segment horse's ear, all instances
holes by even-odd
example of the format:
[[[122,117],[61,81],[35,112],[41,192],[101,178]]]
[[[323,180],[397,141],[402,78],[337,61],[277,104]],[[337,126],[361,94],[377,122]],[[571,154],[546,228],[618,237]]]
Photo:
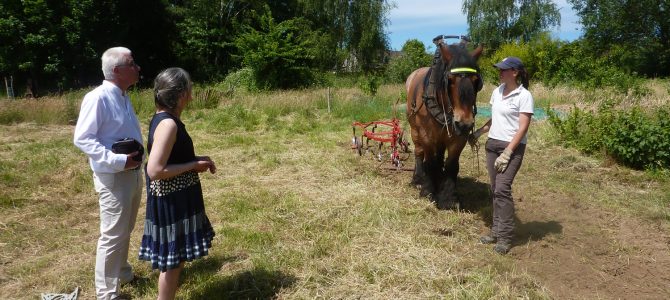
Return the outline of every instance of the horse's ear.
[[[477,60],[479,58],[483,51],[483,44],[480,44],[477,48],[471,51],[470,55]]]
[[[449,46],[446,45],[442,43],[441,42],[438,46],[440,51],[441,57],[444,62],[448,62],[451,61],[452,57],[452,55],[450,51],[449,50]]]

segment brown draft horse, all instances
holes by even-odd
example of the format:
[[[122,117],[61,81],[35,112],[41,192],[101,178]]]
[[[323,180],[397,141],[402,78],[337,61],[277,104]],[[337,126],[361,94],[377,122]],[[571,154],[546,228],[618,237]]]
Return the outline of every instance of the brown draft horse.
[[[459,157],[473,128],[476,111],[476,97],[483,84],[477,61],[483,50],[481,45],[470,53],[462,45],[444,45],[441,40],[437,45],[445,69],[435,89],[436,93],[434,100],[425,102],[424,91],[427,86],[430,67],[426,67],[415,70],[406,80],[407,102],[407,115],[411,130],[411,135],[415,148],[415,167],[412,183],[420,188],[420,196],[427,196],[434,201],[440,209],[461,208],[455,192],[457,177],[459,170]],[[436,106],[443,114],[436,113]],[[445,162],[445,151],[449,152]],[[438,121],[435,115],[442,120]]]

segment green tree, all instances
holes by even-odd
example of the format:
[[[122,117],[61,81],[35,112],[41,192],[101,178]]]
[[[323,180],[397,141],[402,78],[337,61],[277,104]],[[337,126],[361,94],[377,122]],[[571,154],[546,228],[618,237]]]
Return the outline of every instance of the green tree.
[[[670,76],[670,71],[667,67],[670,63],[670,3],[666,0],[569,0],[580,18],[584,33],[585,46],[594,56],[605,57],[615,65],[630,73],[635,72],[652,76]]]
[[[174,43],[174,50],[178,62],[186,68],[190,70],[194,78],[200,80],[220,79],[232,69],[239,67],[240,63],[233,58],[236,48],[233,42],[242,30],[242,25],[255,23],[259,17],[257,12],[260,8],[261,15],[266,8],[257,1],[239,1],[185,0],[173,5],[172,9],[175,19],[178,35]]]
[[[220,80],[232,70],[240,68],[242,64],[241,57],[235,44],[235,40],[249,27],[260,31],[262,24],[261,17],[268,13],[276,22],[280,22],[291,19],[301,13],[297,0],[268,1],[254,0],[184,0],[174,2],[171,6],[178,35],[175,40],[173,49],[178,62],[186,68],[192,71],[194,78],[201,80]]]
[[[319,68],[323,70],[335,70],[340,68],[347,55],[347,51],[348,17],[349,5],[348,1],[328,0],[299,0],[300,5],[303,13],[307,19],[311,20],[315,27],[322,29],[324,34],[320,37],[319,48],[317,55],[319,62],[320,60]]]
[[[306,19],[311,20],[315,27],[323,30],[323,34],[320,39],[320,46],[318,54],[319,60],[323,62],[320,66],[323,70],[338,69],[343,68],[347,60],[352,70],[368,72],[375,70],[382,64],[389,42],[384,29],[388,22],[387,16],[394,4],[383,0],[352,0],[348,1],[328,0],[298,0]]]
[[[112,46],[125,46],[133,50],[136,59],[142,66],[142,74],[151,76],[170,61],[168,38],[172,30],[162,0],[129,0],[109,1],[87,0],[64,0],[60,1],[46,0],[9,0],[0,3],[0,36],[4,42],[0,46],[0,74],[5,75],[12,75],[21,86],[28,78],[41,90],[53,91],[86,86],[99,83],[102,78],[99,58],[103,51]]]
[[[0,72],[5,76],[11,75],[20,85],[26,78],[31,78],[35,81],[46,79],[52,79],[56,77],[61,66],[63,57],[57,49],[60,48],[59,42],[60,22],[56,22],[61,12],[61,5],[51,8],[45,0],[26,0],[24,1],[7,1],[0,4],[0,13],[2,17],[0,24],[0,33],[3,41],[0,52],[3,56],[0,60]]]
[[[470,37],[475,41],[486,44],[491,49],[496,49],[505,42],[527,42],[540,33],[546,31],[552,27],[560,25],[560,14],[555,4],[550,0],[463,0],[462,10],[467,16]]]
[[[351,19],[351,26],[349,35],[348,52],[353,55],[362,71],[367,72],[374,71],[382,66],[384,57],[389,44],[383,29],[388,22],[385,16],[390,10],[392,6],[383,1],[377,0],[367,1],[351,1],[350,7]]]
[[[300,28],[299,39],[287,42],[287,45],[302,45],[300,51],[286,54],[297,58],[289,68],[295,72],[296,68],[330,70],[341,67],[346,58],[356,62],[356,70],[370,71],[376,69],[382,63],[388,42],[383,30],[390,5],[387,1],[373,0],[338,1],[334,0],[283,0],[273,1],[251,0],[126,0],[111,1],[91,0],[5,0],[0,3],[0,76],[14,76],[15,82],[22,84],[29,78],[46,90],[60,90],[98,84],[102,78],[99,58],[102,52],[111,46],[126,46],[132,50],[145,78],[141,83],[149,84],[157,72],[169,66],[177,65],[188,69],[198,81],[218,80],[247,63],[249,54],[240,52],[243,47],[238,47],[239,36],[253,31],[270,32],[283,26]],[[268,23],[266,16],[272,19],[272,23]],[[318,42],[313,42],[317,32]]]
[[[313,82],[315,61],[319,32],[313,30],[310,22],[302,18],[298,18],[276,23],[269,13],[261,17],[260,31],[250,26],[245,26],[245,32],[236,39],[235,43],[243,57],[243,65],[252,69],[255,81],[260,89],[293,88],[307,86]]]
[[[431,65],[432,57],[426,51],[425,45],[420,41],[416,39],[411,39],[406,41],[402,48],[400,55],[396,57],[391,58],[386,71],[386,77],[390,82],[401,83],[405,81],[411,72],[419,68],[429,66]]]
[[[3,40],[0,44],[0,76],[13,76],[17,73],[19,64],[18,61],[24,48],[21,38],[22,33],[25,29],[25,25],[21,15],[22,9],[21,0],[7,0],[0,3],[0,40]]]

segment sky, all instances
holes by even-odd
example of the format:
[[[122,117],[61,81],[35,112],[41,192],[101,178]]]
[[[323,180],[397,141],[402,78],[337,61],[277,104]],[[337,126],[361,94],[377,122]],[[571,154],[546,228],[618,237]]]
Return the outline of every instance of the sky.
[[[449,35],[466,35],[468,27],[465,15],[461,12],[462,0],[394,0],[396,7],[392,9],[389,15],[390,25],[386,28],[389,37],[392,49],[399,51],[408,39],[418,39],[428,47],[432,46],[432,38],[440,34]],[[569,41],[575,40],[581,36],[581,27],[578,23],[578,18],[569,3],[565,0],[554,0],[561,14],[561,26],[550,29],[554,38]],[[448,40],[448,42],[456,42],[456,40]]]

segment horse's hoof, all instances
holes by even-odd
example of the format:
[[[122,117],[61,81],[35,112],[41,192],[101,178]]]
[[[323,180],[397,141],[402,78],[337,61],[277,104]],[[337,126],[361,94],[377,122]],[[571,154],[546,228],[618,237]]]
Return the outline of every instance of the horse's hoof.
[[[420,197],[426,197],[431,198],[429,197],[433,194],[430,190],[422,188],[421,186],[420,189]]]
[[[445,200],[443,201],[438,201],[437,204],[437,208],[441,210],[454,210],[459,211],[460,209],[460,203],[457,201],[449,201]]]

